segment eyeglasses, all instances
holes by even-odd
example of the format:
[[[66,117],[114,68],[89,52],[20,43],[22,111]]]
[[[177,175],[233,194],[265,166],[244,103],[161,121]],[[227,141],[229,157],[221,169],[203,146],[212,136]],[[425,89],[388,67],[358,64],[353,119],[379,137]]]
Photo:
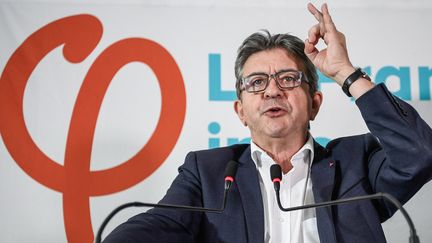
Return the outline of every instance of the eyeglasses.
[[[256,93],[264,91],[267,88],[271,78],[275,79],[278,87],[283,90],[291,89],[300,86],[302,81],[309,83],[308,81],[303,79],[304,75],[303,72],[296,70],[282,70],[274,74],[260,73],[253,73],[241,79],[242,83],[243,89],[250,93]]]

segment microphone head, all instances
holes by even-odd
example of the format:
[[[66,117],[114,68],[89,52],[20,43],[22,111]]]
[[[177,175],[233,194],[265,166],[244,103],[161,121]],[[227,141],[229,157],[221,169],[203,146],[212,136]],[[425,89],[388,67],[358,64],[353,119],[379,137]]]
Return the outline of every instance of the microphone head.
[[[272,164],[270,168],[270,173],[271,179],[273,183],[278,182],[280,182],[282,179],[282,170],[280,165],[278,164]]]
[[[236,161],[232,160],[230,161],[229,161],[225,169],[224,176],[225,181],[229,180],[229,181],[233,182],[234,180],[235,175],[237,171],[238,163]]]

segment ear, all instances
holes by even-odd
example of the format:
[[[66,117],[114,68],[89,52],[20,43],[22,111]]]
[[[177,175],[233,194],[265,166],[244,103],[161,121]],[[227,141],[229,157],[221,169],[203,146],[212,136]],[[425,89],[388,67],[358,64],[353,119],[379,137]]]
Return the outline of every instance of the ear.
[[[242,101],[240,100],[236,100],[234,103],[234,109],[240,120],[244,126],[247,126],[247,124],[246,120],[244,116],[243,106],[242,105]]]
[[[321,92],[320,91],[316,91],[312,97],[312,104],[310,116],[310,120],[312,120],[313,121],[318,113],[318,112],[323,100],[323,96]]]

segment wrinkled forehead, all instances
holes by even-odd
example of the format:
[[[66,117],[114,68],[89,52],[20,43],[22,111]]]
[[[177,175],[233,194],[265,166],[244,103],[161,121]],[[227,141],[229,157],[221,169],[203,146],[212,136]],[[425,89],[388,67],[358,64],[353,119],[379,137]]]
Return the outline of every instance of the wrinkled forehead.
[[[284,49],[280,48],[272,48],[274,49],[265,50],[257,52],[253,54],[248,58],[243,66],[242,72],[242,76],[244,77],[256,72],[267,73],[275,73],[281,70],[291,69],[296,70],[301,70],[301,65],[299,65],[298,58]]]

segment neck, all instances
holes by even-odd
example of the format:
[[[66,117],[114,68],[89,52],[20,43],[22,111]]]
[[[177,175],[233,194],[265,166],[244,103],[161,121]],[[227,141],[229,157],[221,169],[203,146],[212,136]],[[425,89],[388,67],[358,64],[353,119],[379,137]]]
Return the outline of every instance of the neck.
[[[267,153],[275,162],[281,166],[284,174],[288,173],[292,168],[291,159],[293,155],[299,151],[301,147],[305,144],[308,138],[307,132],[305,133],[296,135],[292,135],[288,138],[285,137],[281,138],[268,138],[264,139],[256,138],[252,137],[254,143]]]

